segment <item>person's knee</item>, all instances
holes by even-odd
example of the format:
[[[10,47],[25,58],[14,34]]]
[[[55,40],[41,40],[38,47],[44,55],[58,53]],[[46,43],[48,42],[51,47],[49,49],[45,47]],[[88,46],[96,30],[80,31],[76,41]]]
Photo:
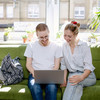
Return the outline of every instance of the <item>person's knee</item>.
[[[47,85],[46,89],[50,92],[55,92],[53,91],[57,92],[57,85],[53,84],[48,84],[50,85]]]
[[[28,81],[28,86],[31,92],[32,96],[34,100],[43,100],[43,98],[42,93],[43,95],[42,89],[40,84],[36,84],[35,82],[34,85],[32,81],[30,81],[29,83]]]
[[[42,90],[40,85],[36,84],[32,85],[33,84],[29,85],[29,88],[31,92],[35,94],[40,93],[42,93]]]
[[[32,79],[28,81],[28,86],[29,88],[34,87],[35,81],[36,80]]]

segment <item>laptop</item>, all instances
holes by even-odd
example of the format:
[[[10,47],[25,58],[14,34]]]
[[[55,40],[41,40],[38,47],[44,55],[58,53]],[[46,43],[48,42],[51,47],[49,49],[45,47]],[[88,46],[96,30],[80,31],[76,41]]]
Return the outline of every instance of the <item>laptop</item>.
[[[61,84],[64,82],[64,70],[34,70],[35,82],[37,83],[46,84],[50,83]]]

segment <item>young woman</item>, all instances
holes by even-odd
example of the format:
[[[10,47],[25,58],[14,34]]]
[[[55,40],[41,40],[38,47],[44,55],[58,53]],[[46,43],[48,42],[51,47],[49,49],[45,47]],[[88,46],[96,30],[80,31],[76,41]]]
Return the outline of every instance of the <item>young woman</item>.
[[[78,33],[80,24],[74,21],[73,20],[70,24],[66,25],[65,29],[64,30],[64,38],[66,42],[63,45],[63,57],[61,63],[61,69],[64,70],[64,84],[60,85],[63,86],[61,87],[66,86],[66,88],[64,92],[63,99],[64,100],[80,100],[82,95],[84,85],[85,86],[90,86],[95,84],[96,82],[96,78],[94,72],[93,72],[95,68],[94,67],[92,64],[92,60],[91,53],[89,46],[84,42],[78,39],[77,38]],[[66,80],[67,72],[68,71],[69,71],[68,80],[68,81]],[[67,87],[66,85],[67,83]]]

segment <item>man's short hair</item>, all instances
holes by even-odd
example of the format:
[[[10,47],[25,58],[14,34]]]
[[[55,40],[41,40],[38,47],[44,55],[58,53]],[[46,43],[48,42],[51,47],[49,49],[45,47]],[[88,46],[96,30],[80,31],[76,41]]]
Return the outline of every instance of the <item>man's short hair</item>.
[[[36,28],[36,32],[41,31],[43,31],[48,30],[49,32],[48,26],[46,25],[47,24],[41,23],[37,25]]]

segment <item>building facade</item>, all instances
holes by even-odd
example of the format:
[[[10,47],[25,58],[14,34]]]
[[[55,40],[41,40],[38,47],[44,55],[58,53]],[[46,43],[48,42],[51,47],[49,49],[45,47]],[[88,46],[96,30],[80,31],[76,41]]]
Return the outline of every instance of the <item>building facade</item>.
[[[0,0],[0,27],[3,28],[10,26],[13,26],[14,24],[14,22],[46,22],[46,7],[50,6],[45,4],[47,4],[47,0]],[[67,21],[76,20],[82,24],[82,25],[86,25],[88,22],[91,16],[90,15],[90,14],[93,10],[94,9],[98,6],[98,2],[100,1],[97,0],[59,0],[59,24],[61,25],[65,23]],[[53,1],[56,3],[57,0],[52,0]],[[48,0],[49,3],[51,0]]]

